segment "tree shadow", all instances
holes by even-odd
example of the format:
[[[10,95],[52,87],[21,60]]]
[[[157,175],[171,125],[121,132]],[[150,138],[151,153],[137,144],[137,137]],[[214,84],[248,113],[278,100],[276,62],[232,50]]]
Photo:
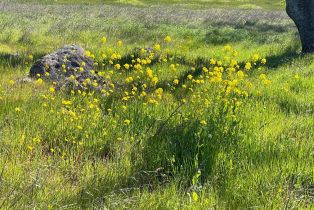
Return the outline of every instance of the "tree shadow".
[[[223,191],[226,179],[224,179],[225,175],[229,169],[227,165],[220,167],[221,171],[214,171],[213,166],[217,165],[221,154],[231,155],[227,158],[232,158],[233,151],[236,151],[238,143],[241,139],[236,126],[226,132],[225,127],[226,123],[224,118],[220,120],[218,116],[217,119],[208,119],[208,124],[204,127],[197,121],[182,122],[176,126],[169,125],[164,127],[162,130],[158,130],[156,134],[143,143],[143,159],[144,161],[141,166],[135,166],[143,170],[151,170],[155,168],[163,168],[171,174],[180,174],[180,185],[186,192],[192,185],[192,179],[199,170],[201,174],[197,184],[203,184],[212,181],[212,177],[219,177],[216,182],[220,189],[219,190]]]
[[[20,66],[25,67],[27,62],[33,62],[28,60],[27,55],[23,54],[15,53],[17,54],[4,53],[0,53],[0,65],[6,67],[12,67],[14,68]],[[35,60],[39,58],[44,56],[44,54],[33,54],[34,60]]]
[[[21,56],[17,54],[1,53],[0,54],[0,65],[5,66],[15,67],[19,66],[23,63],[25,63],[25,57],[23,56]]]
[[[278,35],[287,33],[294,30],[296,28],[291,24],[278,24],[264,23],[253,21],[247,21],[243,23],[219,22],[214,24],[216,25],[210,27],[209,31],[207,33],[204,38],[204,42],[215,45],[221,45],[231,43],[235,43],[247,40],[259,44],[269,43],[270,38],[277,38],[278,40]]]
[[[275,69],[288,64],[292,63],[295,59],[301,58],[304,56],[300,53],[299,52],[299,46],[295,44],[293,45],[291,45],[286,48],[279,54],[272,55],[268,56],[266,56],[267,62],[266,67]]]
[[[226,183],[225,177],[230,169],[222,164],[219,171],[213,171],[213,167],[217,162],[221,153],[227,154],[228,158],[232,157],[233,151],[236,150],[239,139],[236,129],[225,132],[222,124],[223,120],[208,120],[208,126],[201,126],[198,121],[181,122],[174,125],[170,123],[161,129],[156,129],[157,133],[153,134],[140,142],[135,143],[131,163],[131,169],[126,172],[121,171],[117,176],[113,178],[105,175],[92,177],[82,188],[78,194],[71,197],[65,198],[65,201],[75,200],[81,208],[85,208],[96,205],[105,205],[109,203],[111,198],[116,196],[120,198],[130,198],[137,192],[145,190],[146,191],[152,192],[173,182],[179,183],[181,190],[188,192],[192,186],[192,179],[198,171],[201,171],[201,177],[197,180],[197,184],[201,185],[209,182],[215,177],[215,185],[219,186],[217,189],[223,194],[224,187]],[[160,122],[155,128],[162,126],[164,122]],[[229,159],[224,160],[229,162]]]

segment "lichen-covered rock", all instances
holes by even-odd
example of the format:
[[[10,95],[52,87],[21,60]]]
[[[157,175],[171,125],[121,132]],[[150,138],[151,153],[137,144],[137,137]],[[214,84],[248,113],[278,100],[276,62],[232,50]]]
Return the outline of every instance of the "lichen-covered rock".
[[[93,90],[100,91],[107,86],[107,82],[104,78],[100,77],[94,69],[94,62],[92,58],[88,56],[85,50],[79,46],[75,45],[67,45],[62,48],[52,53],[45,56],[34,63],[30,70],[29,75],[31,77],[40,77],[52,81],[58,91],[60,89],[67,90],[84,90],[82,91]]]
[[[68,77],[72,75],[76,75],[80,72],[80,68],[83,68],[85,74],[88,74],[93,68],[93,60],[85,55],[86,51],[79,46],[75,45],[67,45],[62,48],[52,53],[45,56],[34,63],[29,72],[31,77],[38,75],[49,75],[50,79],[55,81],[59,81]]]

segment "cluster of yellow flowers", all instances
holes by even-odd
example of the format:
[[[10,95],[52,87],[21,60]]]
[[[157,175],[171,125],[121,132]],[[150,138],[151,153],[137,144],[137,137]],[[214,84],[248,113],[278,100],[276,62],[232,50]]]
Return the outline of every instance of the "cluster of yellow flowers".
[[[194,61],[189,61],[182,63],[178,62],[168,49],[162,48],[173,42],[171,36],[166,36],[162,43],[154,43],[151,48],[142,48],[124,56],[119,49],[124,45],[120,39],[114,44],[115,48],[105,47],[105,51],[97,54],[87,51],[85,56],[95,59],[95,69],[90,71],[97,79],[86,78],[82,83],[83,89],[72,88],[67,94],[59,93],[55,83],[47,82],[39,74],[34,84],[34,88],[44,87],[48,89],[42,96],[42,108],[46,113],[55,115],[63,126],[58,128],[55,132],[64,133],[64,141],[69,144],[77,146],[84,146],[93,133],[93,127],[97,127],[105,115],[111,127],[103,130],[103,136],[108,135],[109,130],[113,130],[119,125],[123,125],[125,129],[132,129],[134,119],[127,114],[130,107],[133,102],[141,103],[145,109],[152,111],[160,104],[166,104],[174,98],[179,98],[179,104],[189,104],[186,116],[181,117],[185,120],[197,120],[201,126],[208,126],[209,122],[204,116],[206,112],[217,112],[221,117],[232,122],[237,120],[237,111],[248,95],[248,89],[251,85],[249,78],[250,73],[255,69],[261,70],[267,61],[258,54],[253,55],[248,62],[241,62],[237,61],[238,52],[228,45],[223,48],[226,57],[222,59],[212,58],[198,64]],[[66,152],[59,147],[51,145],[50,152],[64,156]],[[265,74],[261,72],[259,77],[263,84],[267,85],[271,83]],[[68,80],[77,85],[77,79],[75,75],[70,75]],[[107,45],[107,38],[103,36],[100,41],[103,45]],[[112,100],[111,106],[105,106],[102,101]],[[78,70],[84,71],[85,63],[83,62]],[[28,148],[33,148],[38,141],[34,141]],[[22,108],[16,107],[15,112],[22,112]],[[14,86],[16,81],[10,80],[9,85]],[[61,70],[68,71],[65,63]],[[116,139],[123,140],[122,136],[117,136]],[[188,68],[190,73],[185,73]]]

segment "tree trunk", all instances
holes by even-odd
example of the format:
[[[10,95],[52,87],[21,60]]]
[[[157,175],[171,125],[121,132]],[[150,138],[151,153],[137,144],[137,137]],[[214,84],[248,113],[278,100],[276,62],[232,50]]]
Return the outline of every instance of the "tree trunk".
[[[313,53],[314,51],[314,0],[286,0],[286,9],[287,13],[289,16],[295,23],[298,29],[300,35],[302,46],[302,52],[305,53]]]

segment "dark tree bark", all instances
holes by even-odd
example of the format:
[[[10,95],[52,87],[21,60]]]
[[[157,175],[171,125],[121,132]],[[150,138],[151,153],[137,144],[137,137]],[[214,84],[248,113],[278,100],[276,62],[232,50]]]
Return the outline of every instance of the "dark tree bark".
[[[295,23],[298,29],[300,35],[302,46],[302,52],[305,53],[313,53],[314,51],[314,0],[286,0],[286,9],[287,13],[289,16]]]

